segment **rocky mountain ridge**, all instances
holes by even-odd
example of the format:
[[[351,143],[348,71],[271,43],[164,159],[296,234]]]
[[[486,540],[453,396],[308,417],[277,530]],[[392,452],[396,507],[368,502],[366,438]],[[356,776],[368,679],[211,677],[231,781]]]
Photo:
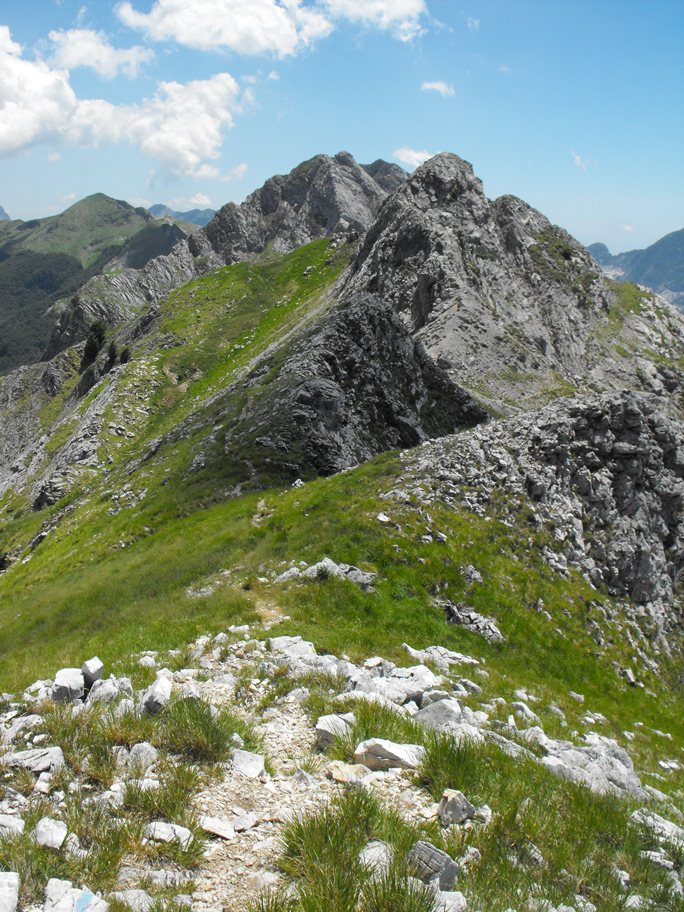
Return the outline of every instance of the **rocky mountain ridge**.
[[[366,234],[347,278],[347,287],[376,293],[392,303],[430,354],[448,369],[455,382],[477,393],[497,411],[507,413],[541,404],[561,390],[634,387],[663,392],[674,380],[667,372],[667,360],[675,361],[683,339],[684,321],[661,301],[642,314],[639,304],[622,318],[626,345],[615,345],[616,295],[581,244],[522,201],[508,195],[489,202],[470,164],[446,152],[425,163],[388,199],[375,223]],[[666,338],[663,361],[652,367],[631,354],[646,338]]]
[[[156,204],[149,207],[147,211],[156,218],[172,217],[173,219],[182,221],[200,226],[205,226],[211,219],[216,214],[216,210],[208,208],[202,209],[197,208],[182,212],[174,210],[163,204]]]
[[[620,281],[634,282],[647,286],[680,309],[684,309],[684,229],[670,233],[645,249],[628,251],[613,256],[606,245],[600,243],[589,245],[588,250],[601,266],[606,274]]]
[[[0,221],[10,221],[11,217],[10,216],[2,206],[0,206]]]
[[[482,403],[496,413],[527,410],[558,395],[627,388],[660,396],[659,408],[673,415],[681,414],[681,360],[684,353],[684,320],[668,305],[628,285],[617,291],[592,269],[593,261],[575,241],[521,201],[508,196],[489,203],[469,164],[450,154],[437,155],[388,196],[370,174],[398,182],[398,170],[379,162],[363,168],[344,152],[333,158],[319,155],[284,177],[274,178],[241,206],[225,206],[208,228],[178,242],[171,255],[155,258],[143,268],[95,278],[76,295],[60,320],[57,348],[78,337],[95,316],[118,325],[117,346],[139,349],[141,380],[130,388],[127,368],[115,366],[105,348],[85,370],[81,347],[7,377],[0,385],[4,422],[0,491],[28,493],[37,510],[59,500],[84,478],[106,470],[112,427],[119,428],[161,464],[180,443],[190,448],[184,472],[230,475],[236,490],[281,476],[289,479],[341,471],[393,447],[405,448],[485,420]],[[677,557],[663,558],[658,529],[671,520],[663,501],[656,506],[639,553],[647,552],[651,535],[657,558],[634,571],[642,583],[651,571],[669,577],[652,597],[671,602]],[[255,341],[255,329],[224,343],[219,325],[241,327],[240,310],[254,306],[264,320],[292,306],[297,317],[287,319],[263,349]],[[161,394],[175,402],[176,388],[202,391],[162,433],[147,436]],[[327,255],[318,247],[313,259],[279,260],[272,242],[285,251],[316,235],[333,233]],[[211,345],[216,363],[249,349],[251,357],[207,387],[203,375],[215,373],[215,364],[198,354]],[[226,258],[252,262],[235,292]],[[286,293],[264,292],[282,267]],[[63,406],[62,418],[45,434],[46,415],[59,416],[50,403]],[[131,430],[124,430],[119,409],[133,397],[136,406],[125,406]],[[596,464],[611,472],[609,451],[599,453]],[[130,472],[140,465],[141,452],[131,455]],[[378,214],[362,241],[356,234]],[[635,598],[639,587],[631,582],[624,591]],[[83,399],[95,386],[99,390],[93,401]],[[566,434],[562,420],[552,431]],[[187,292],[173,290],[188,281]]]
[[[157,222],[145,211],[101,194],[96,194],[74,204],[61,214],[25,222],[20,220],[3,222],[0,228],[0,372],[6,372],[16,366],[37,361],[44,350],[58,314],[67,304],[69,297],[93,275],[130,266],[141,267],[151,258],[167,252],[185,233],[176,227]]]
[[[364,231],[372,221],[387,192],[349,154],[342,152],[335,156],[319,155],[295,168],[289,175],[273,177],[238,206],[233,203],[223,206],[203,230],[177,245],[171,254],[152,261],[145,269],[95,280],[82,288],[58,321],[44,356],[45,360],[85,337],[89,324],[96,319],[103,319],[111,325],[120,324],[187,281],[221,266],[252,258],[270,246],[281,254],[321,237],[329,237],[339,230]],[[377,161],[371,168],[389,187],[396,184],[402,169]]]

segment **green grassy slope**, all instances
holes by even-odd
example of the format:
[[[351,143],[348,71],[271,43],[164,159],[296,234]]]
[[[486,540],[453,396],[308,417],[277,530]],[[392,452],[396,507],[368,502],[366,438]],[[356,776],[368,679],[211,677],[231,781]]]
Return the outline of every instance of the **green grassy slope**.
[[[185,235],[180,228],[155,221],[145,211],[100,194],[95,194],[75,204],[60,215],[25,222],[13,221],[0,223],[0,374],[20,365],[37,361],[44,350],[57,315],[50,309],[58,300],[69,297],[92,276],[101,272],[112,258],[121,252],[125,254],[125,265],[139,268],[152,257],[168,252],[178,238]]]
[[[0,554],[16,551],[21,557],[0,579],[0,689],[14,689],[96,652],[109,664],[135,650],[176,646],[200,632],[217,631],[232,622],[287,615],[275,630],[303,634],[320,648],[357,657],[379,654],[408,663],[403,641],[417,648],[437,643],[483,658],[489,673],[485,691],[508,698],[520,686],[563,708],[571,725],[580,728],[584,709],[567,696],[570,689],[586,694],[586,706],[608,718],[600,730],[624,740],[623,729],[638,731],[631,748],[644,770],[657,773],[658,743],[650,728],[672,733],[667,752],[675,757],[684,746],[684,698],[674,658],[662,662],[656,674],[637,658],[622,631],[626,625],[621,607],[573,573],[567,580],[552,573],[539,556],[546,535],[529,524],[524,504],[518,505],[519,522],[512,528],[498,519],[495,503],[487,520],[462,509],[431,508],[430,526],[445,532],[447,543],[421,541],[427,521],[415,504],[399,505],[380,496],[401,483],[401,459],[389,453],[357,469],[295,489],[278,485],[275,473],[266,492],[236,488],[235,466],[225,463],[220,422],[235,382],[262,354],[325,304],[325,295],[351,251],[331,251],[329,241],[318,241],[283,258],[268,254],[256,262],[229,267],[179,289],[165,301],[158,326],[134,347],[133,360],[105,379],[83,400],[46,408],[45,419],[57,444],[66,440],[70,423],[111,384],[100,433],[100,460],[107,470],[88,470],[67,499],[40,513],[32,512],[21,497],[0,500]],[[271,580],[292,561],[316,562],[326,555],[379,573],[375,592],[365,593],[349,583],[331,579],[284,585]],[[437,593],[497,619],[507,641],[497,646],[447,622],[433,599]],[[630,689],[613,666],[634,666],[647,687]],[[592,622],[602,622],[604,605],[609,618],[600,650],[592,637]],[[461,569],[471,563],[482,573],[482,585],[469,585]],[[672,773],[665,782],[644,780],[673,791],[682,788],[681,773]],[[28,542],[53,519],[57,525],[32,551]],[[557,718],[541,713],[547,732],[556,733]],[[377,521],[379,511],[388,512],[396,526]],[[540,598],[552,621],[535,609]],[[116,432],[121,424],[131,436]]]
[[[115,200],[103,194],[98,193],[81,200],[59,215],[23,222],[12,221],[0,225],[0,248],[11,247],[12,253],[21,250],[44,254],[50,253],[63,254],[77,258],[85,270],[90,268],[108,249],[120,247],[152,219],[144,210],[135,208],[123,201]]]

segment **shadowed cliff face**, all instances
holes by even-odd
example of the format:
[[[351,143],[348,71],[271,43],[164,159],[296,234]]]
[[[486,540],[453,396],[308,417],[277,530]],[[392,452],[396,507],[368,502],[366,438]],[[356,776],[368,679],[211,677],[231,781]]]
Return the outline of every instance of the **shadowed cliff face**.
[[[248,451],[253,468],[281,463],[291,474],[331,474],[364,461],[385,450],[415,446],[430,438],[487,420],[486,413],[467,393],[455,386],[427,354],[420,342],[412,338],[392,308],[376,296],[364,294],[338,306],[309,329],[299,334],[288,348],[262,363],[227,400],[248,396],[246,406],[230,421],[225,443],[226,453],[235,458]]]
[[[221,209],[205,228],[180,241],[169,254],[152,260],[142,269],[127,269],[116,275],[96,277],[81,288],[58,319],[43,357],[47,361],[61,350],[85,338],[89,326],[97,318],[111,325],[119,325],[143,308],[157,301],[179,286],[220,266],[252,258],[270,246],[281,254],[319,238],[332,236],[336,232],[364,232],[372,223],[389,188],[395,188],[404,171],[381,160],[365,168],[357,164],[349,153],[342,152],[334,157],[319,155],[295,168],[289,175],[272,177],[241,204],[229,203]],[[374,172],[381,183],[372,178]]]
[[[455,380],[473,389],[504,413],[537,404],[549,391],[557,395],[563,387],[578,389],[584,381],[610,387],[628,386],[660,392],[668,388],[662,377],[648,377],[613,347],[602,345],[601,335],[615,336],[618,327],[610,325],[617,298],[586,250],[569,235],[519,199],[508,195],[490,202],[470,164],[447,152],[426,162],[385,202],[375,223],[367,233],[350,271],[347,287],[376,293],[392,303],[413,333],[423,340],[428,351],[448,367]],[[677,360],[684,324],[679,316],[664,305],[652,309],[652,317],[632,327],[635,338],[651,335],[655,320],[662,335],[677,337],[677,351],[669,349],[666,359]]]

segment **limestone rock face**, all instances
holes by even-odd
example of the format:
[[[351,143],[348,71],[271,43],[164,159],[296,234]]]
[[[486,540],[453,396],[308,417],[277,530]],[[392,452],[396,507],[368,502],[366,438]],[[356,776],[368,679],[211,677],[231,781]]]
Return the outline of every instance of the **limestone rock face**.
[[[273,353],[273,363],[280,366],[274,378],[260,390],[264,376],[269,374],[270,362],[260,364],[244,382],[244,389],[252,395],[226,434],[225,452],[237,454],[250,444],[251,460],[256,465],[266,460],[289,464],[294,475],[313,470],[318,474],[330,474],[370,458],[387,449],[412,447],[428,439],[487,419],[486,413],[467,393],[455,386],[425,352],[421,343],[412,339],[394,309],[375,296],[361,295],[333,311],[294,341],[283,360],[279,353]]]
[[[531,407],[534,398],[568,384],[575,387],[589,377],[605,386],[660,390],[667,379],[656,367],[640,367],[601,336],[616,334],[615,294],[588,252],[574,239],[520,199],[508,195],[490,202],[470,164],[450,153],[442,153],[425,163],[389,197],[366,235],[349,273],[348,287],[378,294],[402,315],[411,332],[423,341],[428,352],[448,368],[454,381],[472,389],[503,413]],[[676,333],[681,348],[684,320],[663,302],[654,308],[653,319],[643,321],[642,331],[650,338],[655,322]]]
[[[429,499],[442,499],[449,503],[466,502],[478,512],[484,509],[495,486],[528,499],[539,521],[550,529],[560,548],[545,555],[552,567],[563,573],[570,567],[582,570],[596,585],[605,584],[613,594],[631,597],[638,605],[648,605],[661,629],[675,622],[667,610],[684,570],[684,434],[681,423],[661,412],[662,401],[653,396],[624,392],[556,402],[537,412],[489,425],[470,433],[433,442],[407,457],[407,476],[436,487]],[[460,484],[464,499],[452,487]]]
[[[397,177],[393,166],[378,161],[367,169],[358,164],[348,152],[340,152],[334,157],[319,155],[299,165],[290,174],[274,176],[240,205],[230,203],[223,207],[206,227],[206,234],[213,248],[229,263],[246,259],[260,252],[271,242],[278,252],[285,253],[320,237],[329,236],[340,230],[365,231],[372,223],[389,188],[394,189]],[[383,183],[375,183],[372,173]]]

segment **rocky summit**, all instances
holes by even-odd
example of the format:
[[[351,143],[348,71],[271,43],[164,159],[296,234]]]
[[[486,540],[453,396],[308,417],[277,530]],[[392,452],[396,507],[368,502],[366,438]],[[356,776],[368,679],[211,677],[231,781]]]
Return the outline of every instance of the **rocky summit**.
[[[669,385],[668,360],[678,357],[684,324],[671,308],[623,305],[587,251],[578,242],[520,199],[507,195],[490,202],[470,164],[446,152],[426,162],[387,200],[376,222],[367,233],[349,270],[349,286],[374,292],[392,302],[432,355],[449,370],[457,383],[473,389],[500,411],[507,412],[537,404],[568,389],[642,387],[658,390]],[[675,345],[653,369],[645,364],[644,337]],[[616,341],[616,330],[625,337],[625,355]]]
[[[194,227],[131,209],[145,224],[64,300],[44,357],[0,378],[0,912],[509,912],[606,912],[681,909],[684,900],[684,698],[682,691],[684,527],[684,316],[646,286],[610,280],[579,242],[515,196],[488,200],[469,162],[444,152],[409,174],[381,159],[365,166],[343,153],[315,156]]]

